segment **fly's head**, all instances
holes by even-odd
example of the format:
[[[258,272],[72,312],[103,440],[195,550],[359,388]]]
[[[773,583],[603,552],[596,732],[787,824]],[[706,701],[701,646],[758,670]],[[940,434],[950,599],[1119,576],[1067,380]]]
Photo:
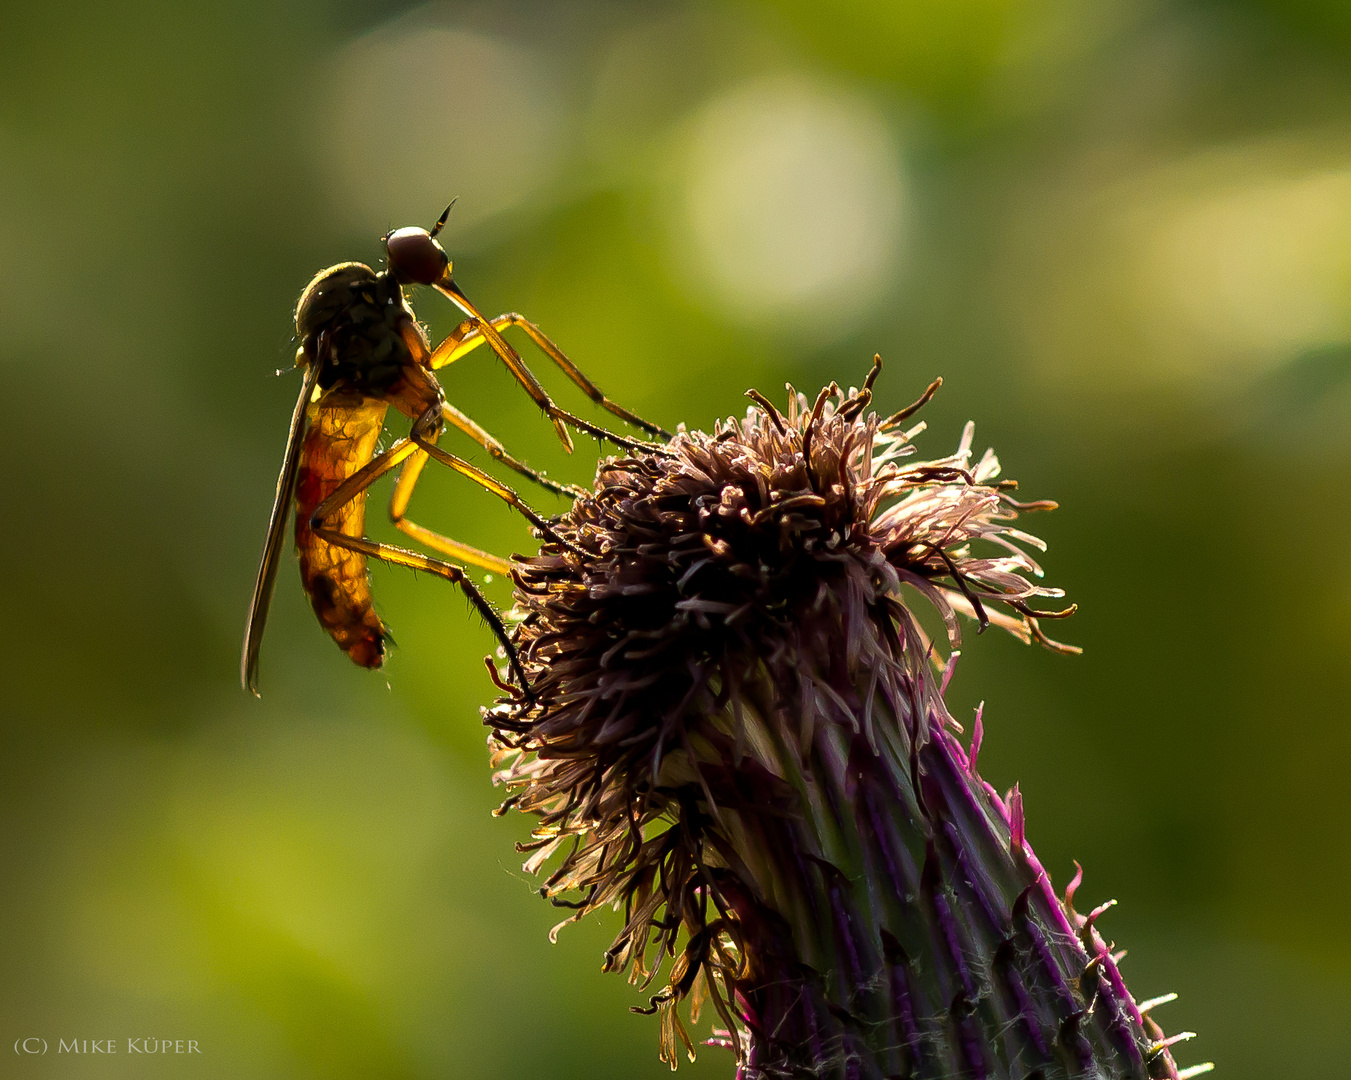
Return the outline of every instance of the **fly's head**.
[[[452,263],[444,249],[436,238],[448,219],[451,207],[448,206],[431,230],[415,227],[400,228],[388,234],[384,239],[388,269],[400,284],[430,285],[449,281]]]
[[[392,232],[385,238],[386,254],[389,270],[401,284],[431,285],[450,276],[451,262],[445,250],[431,232],[419,227],[405,227]]]

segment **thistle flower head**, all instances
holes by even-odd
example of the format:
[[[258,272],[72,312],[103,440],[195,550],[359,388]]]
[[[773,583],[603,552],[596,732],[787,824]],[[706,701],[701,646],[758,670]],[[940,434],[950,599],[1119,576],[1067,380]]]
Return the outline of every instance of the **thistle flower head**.
[[[758,394],[744,419],[720,423],[711,434],[681,431],[664,450],[603,462],[594,487],[555,526],[563,541],[517,563],[518,650],[532,682],[530,695],[510,690],[488,715],[499,781],[512,791],[505,805],[537,816],[526,868],[537,873],[558,856],[541,891],[576,919],[605,906],[619,907],[625,921],[604,962],[645,987],[672,956],[665,986],[650,1001],[662,1017],[662,1056],[674,1066],[679,1041],[694,1052],[677,1004],[688,998],[691,1019],[711,1000],[743,1076],[1060,1076],[1106,1062],[1100,1076],[1176,1076],[1166,1047],[1155,1049],[1097,931],[1055,897],[1023,834],[1020,796],[1004,802],[975,772],[981,722],[968,752],[942,700],[944,660],[905,601],[908,585],[942,614],[951,647],[960,642],[959,613],[1054,648],[1039,622],[1071,613],[1033,607],[1063,594],[1039,585],[1038,540],[1014,527],[1020,513],[1054,504],[1015,502],[992,451],[973,461],[970,424],[953,455],[920,462],[905,421],[937,389],[888,419],[868,412],[877,360],[862,390],[791,396],[784,414]]]

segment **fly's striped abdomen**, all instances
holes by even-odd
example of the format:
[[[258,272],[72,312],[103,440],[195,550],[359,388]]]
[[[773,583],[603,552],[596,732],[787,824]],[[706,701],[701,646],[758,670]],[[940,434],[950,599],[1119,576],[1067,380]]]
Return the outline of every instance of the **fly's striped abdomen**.
[[[372,459],[388,405],[383,401],[349,395],[327,395],[313,408],[301,452],[297,476],[295,534],[303,586],[322,625],[354,662],[366,668],[378,668],[383,661],[386,630],[373,608],[365,555],[330,544],[314,535],[309,523],[314,511],[339,485]],[[364,536],[366,494],[364,490],[333,512],[324,525],[356,539]]]

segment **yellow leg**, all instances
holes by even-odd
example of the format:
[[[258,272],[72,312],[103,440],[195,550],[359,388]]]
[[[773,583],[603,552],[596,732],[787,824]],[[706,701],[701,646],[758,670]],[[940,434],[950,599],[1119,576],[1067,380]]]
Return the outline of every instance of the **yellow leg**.
[[[467,462],[439,449],[433,443],[440,417],[430,411],[414,423],[412,437],[399,440],[338,486],[312,513],[310,524],[315,535],[327,543],[393,564],[430,572],[458,585],[500,639],[522,688],[529,694],[529,684],[500,616],[458,565],[364,537],[355,538],[326,526],[323,522],[384,475],[406,462],[391,502],[391,515],[400,529],[434,549],[458,559],[507,576],[511,575],[509,562],[429,530],[407,519],[406,512],[417,478],[430,455],[479,484],[512,506],[552,540],[566,544],[540,516],[533,511],[510,489]]]
[[[516,650],[499,615],[469,578],[462,567],[391,545],[364,538],[356,538],[316,524],[312,532],[329,544],[351,550],[393,564],[431,573],[459,586],[470,602],[488,624],[503,646],[511,668],[525,693],[530,695],[530,684],[521,664]]]
[[[401,530],[420,539],[435,540],[429,546],[493,571],[508,574],[511,568],[505,561],[436,533],[408,520],[405,515],[414,486],[428,455],[479,485],[515,509],[551,541],[575,550],[575,546],[559,535],[548,522],[531,508],[511,489],[467,461],[435,446],[439,415],[428,412],[415,422],[409,438],[401,439],[339,485],[312,513],[312,528],[318,529],[328,517],[384,475],[406,460],[407,481],[401,476],[390,506],[391,517]]]
[[[420,421],[414,425],[410,437],[420,450],[453,470],[470,479],[498,497],[520,513],[546,537],[555,543],[581,553],[579,549],[556,532],[549,523],[532,509],[511,489],[469,462],[436,446],[437,431],[431,430],[420,430],[424,426]],[[405,508],[415,477],[402,500]]]
[[[438,400],[437,417],[408,412],[422,431],[440,430],[440,424],[432,422],[437,418],[447,420],[489,452],[494,459],[554,493],[576,498],[585,493],[583,489],[554,481],[507,453],[502,444],[468,416],[445,401],[439,386],[431,375],[433,355],[417,328],[410,322],[402,327],[401,334],[422,376],[434,388]],[[546,410],[553,407],[542,388],[538,388],[538,392],[548,404]],[[399,407],[407,412],[406,404],[399,403]],[[534,390],[526,389],[538,400]],[[565,444],[572,450],[570,441]]]
[[[433,531],[412,521],[405,516],[411,494],[428,456],[419,447],[408,459],[399,475],[389,509],[391,520],[397,528],[426,546],[461,562],[470,564],[510,578],[510,564],[501,558]]]
[[[401,439],[351,476],[330,494],[313,512],[312,519],[316,528],[344,505],[393,469],[406,462],[405,470],[416,462],[426,460],[426,454],[410,439]],[[438,543],[428,545],[452,557],[493,572],[510,575],[510,564],[496,556],[438,534],[404,518],[402,512],[394,523],[405,532],[420,539],[424,536],[437,539]],[[402,503],[401,511],[406,509],[412,486],[411,481]]]
[[[447,361],[435,362],[435,358],[452,340],[459,344],[468,334],[469,330],[477,330],[481,340],[486,342],[536,403],[552,421],[565,447],[571,452],[573,445],[566,427],[571,427],[626,449],[660,451],[660,447],[618,435],[584,420],[557,406],[512,346],[506,342],[494,325],[479,312],[450,279],[443,279],[434,286],[462,309],[469,318],[430,355],[429,366],[443,366]],[[569,360],[568,368],[577,371]],[[457,346],[449,345],[449,352]]]
[[[585,494],[584,489],[555,481],[508,454],[501,443],[470,418],[447,402],[443,407],[443,417],[452,425],[468,436],[484,449],[497,461],[537,484],[557,494],[575,498]]]
[[[643,419],[610,399],[536,325],[518,313],[510,312],[491,319],[488,324],[498,333],[506,327],[518,327],[525,332],[542,352],[552,361],[594,402],[626,422],[659,437],[669,439],[670,434],[657,425]],[[434,369],[453,362],[488,341],[476,319],[463,322],[433,353],[431,364]]]
[[[557,434],[567,451],[571,453],[574,447],[571,437],[559,412],[542,385],[510,344],[505,341],[487,322],[463,293],[447,276],[434,286],[456,304],[470,319],[472,323],[485,328],[483,332],[493,351],[539,407],[552,420]],[[409,338],[418,338],[417,333],[411,331],[403,335],[416,357],[430,367],[430,360],[419,339],[416,343]]]

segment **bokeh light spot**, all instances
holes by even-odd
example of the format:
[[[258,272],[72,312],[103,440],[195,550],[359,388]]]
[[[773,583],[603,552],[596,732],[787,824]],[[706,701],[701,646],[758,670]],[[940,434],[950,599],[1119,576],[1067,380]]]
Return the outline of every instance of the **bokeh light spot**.
[[[1343,340],[1351,330],[1351,168],[1283,177],[1258,177],[1184,201],[1164,219],[1149,243],[1163,288],[1172,300],[1176,315],[1215,346],[1283,358],[1294,350]]]
[[[772,324],[822,340],[849,332],[873,309],[894,277],[905,231],[907,194],[898,141],[880,112],[863,96],[802,81],[774,79],[747,84],[706,104],[684,128],[681,149],[682,190],[675,227],[682,274],[711,308],[734,320],[759,326]]]
[[[564,114],[535,57],[523,46],[489,36],[441,26],[404,22],[375,31],[350,43],[333,59],[325,92],[320,96],[323,166],[331,181],[334,198],[355,226],[368,229],[372,221],[429,226],[451,197],[458,197],[453,223],[458,231],[517,208],[550,184],[560,163]]]
[[[1049,188],[1020,223],[1005,272],[1013,317],[1024,329],[1029,351],[1045,375],[1103,389],[1162,388],[1208,400],[1223,400],[1307,353],[1351,342],[1351,168],[1340,140],[1319,136],[1250,141],[1203,150],[1165,162],[1135,161],[1106,183]]]

